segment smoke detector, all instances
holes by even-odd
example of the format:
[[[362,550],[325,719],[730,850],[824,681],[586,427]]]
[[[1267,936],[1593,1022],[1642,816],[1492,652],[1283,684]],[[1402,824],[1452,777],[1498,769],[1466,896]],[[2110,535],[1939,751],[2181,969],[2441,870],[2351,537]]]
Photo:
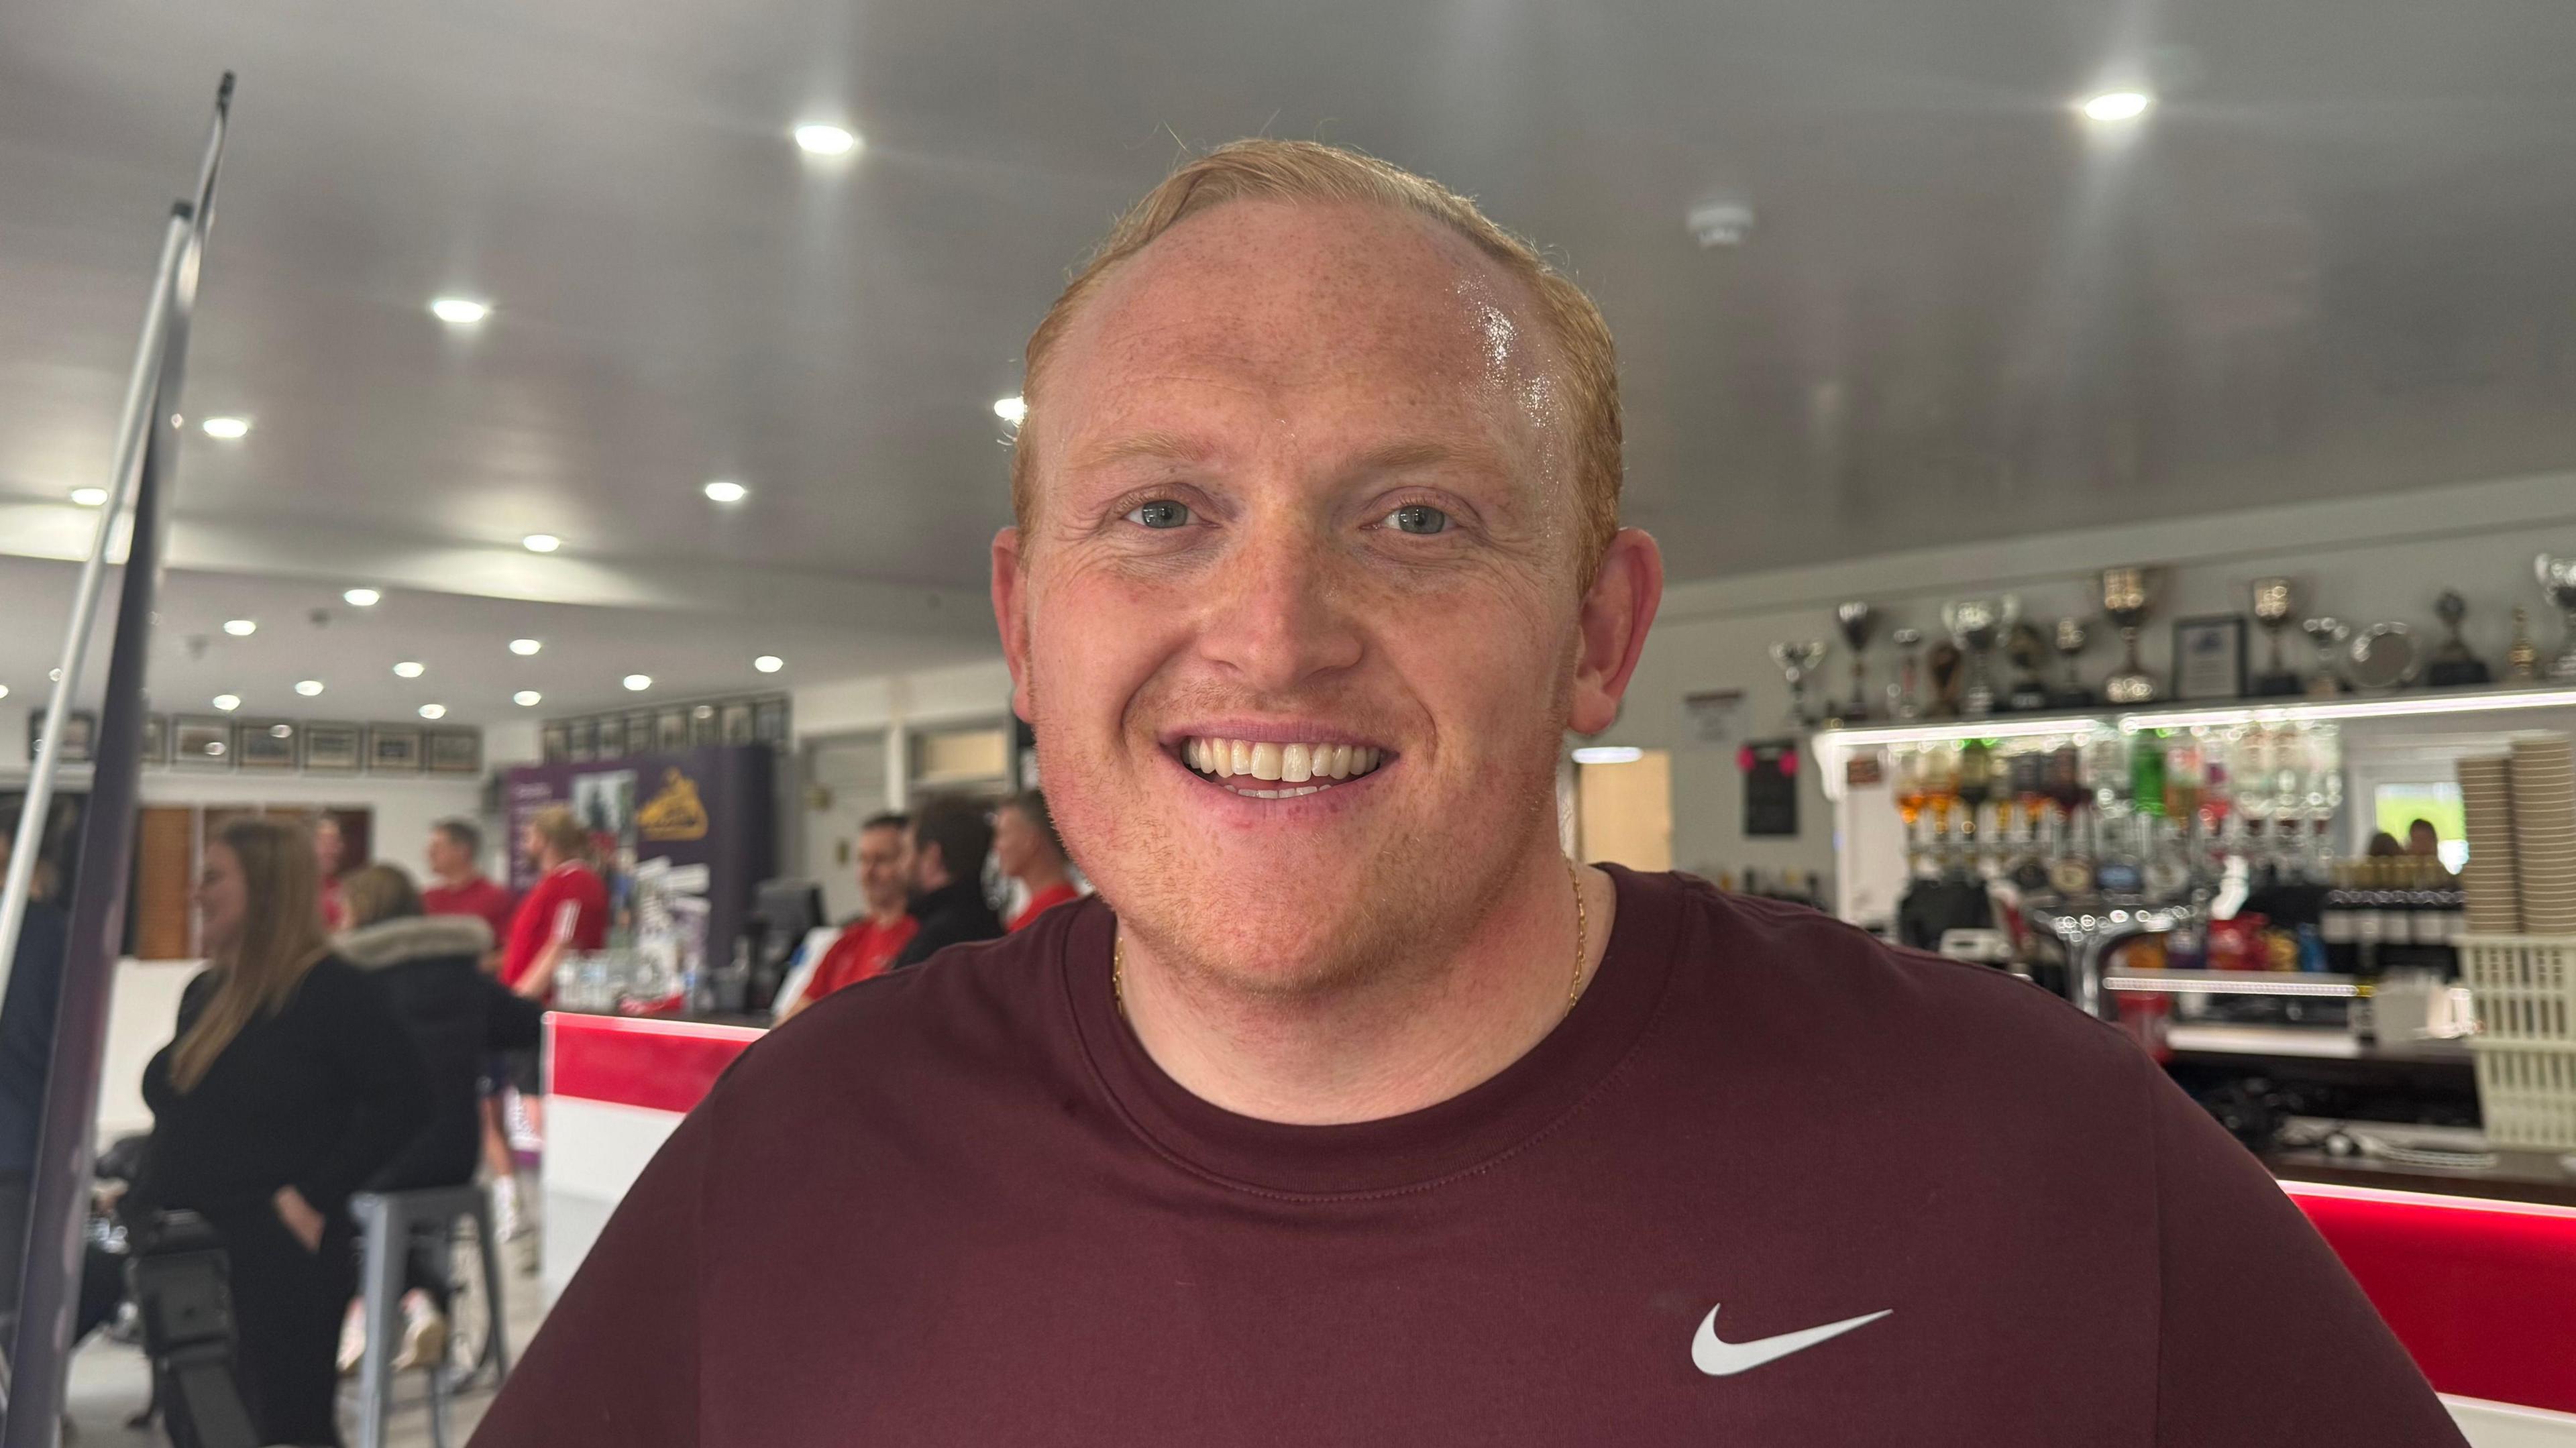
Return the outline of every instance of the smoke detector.
[[[1703,249],[1731,248],[1741,245],[1747,238],[1755,223],[1755,214],[1751,205],[1735,201],[1716,201],[1702,204],[1691,209],[1686,218],[1686,223],[1697,244]]]

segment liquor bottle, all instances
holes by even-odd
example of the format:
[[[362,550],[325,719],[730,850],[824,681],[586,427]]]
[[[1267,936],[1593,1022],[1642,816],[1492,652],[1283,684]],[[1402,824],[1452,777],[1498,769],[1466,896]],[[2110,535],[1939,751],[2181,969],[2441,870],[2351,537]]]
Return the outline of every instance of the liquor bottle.
[[[2162,816],[2166,809],[2166,761],[2163,741],[2154,735],[2141,733],[2132,739],[2129,753],[2131,805],[2141,816]]]

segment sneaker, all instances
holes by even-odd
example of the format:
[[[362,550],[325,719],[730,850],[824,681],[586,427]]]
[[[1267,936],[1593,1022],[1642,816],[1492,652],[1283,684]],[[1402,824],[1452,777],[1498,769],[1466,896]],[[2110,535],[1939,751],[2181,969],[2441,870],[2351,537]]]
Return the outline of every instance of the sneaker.
[[[491,1186],[494,1216],[494,1233],[502,1243],[511,1242],[524,1235],[526,1230],[519,1208],[518,1180],[514,1177],[505,1177],[493,1182]]]
[[[338,1372],[342,1376],[354,1375],[362,1362],[365,1342],[363,1299],[351,1300],[345,1315],[337,1353]]]
[[[444,1362],[448,1330],[446,1319],[423,1295],[416,1292],[406,1295],[404,1301],[405,1325],[402,1343],[393,1365],[396,1371],[407,1371]]]

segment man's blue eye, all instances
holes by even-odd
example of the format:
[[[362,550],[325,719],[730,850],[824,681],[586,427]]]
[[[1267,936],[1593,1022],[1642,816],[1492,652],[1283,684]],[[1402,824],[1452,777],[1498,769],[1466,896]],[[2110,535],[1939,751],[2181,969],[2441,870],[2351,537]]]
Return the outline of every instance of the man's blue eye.
[[[1427,505],[1415,504],[1397,508],[1388,519],[1398,531],[1420,535],[1429,535],[1444,532],[1449,525],[1449,518],[1442,510]]]
[[[1191,513],[1187,505],[1167,500],[1158,500],[1140,506],[1126,515],[1127,520],[1149,529],[1165,530],[1183,527],[1190,521]]]

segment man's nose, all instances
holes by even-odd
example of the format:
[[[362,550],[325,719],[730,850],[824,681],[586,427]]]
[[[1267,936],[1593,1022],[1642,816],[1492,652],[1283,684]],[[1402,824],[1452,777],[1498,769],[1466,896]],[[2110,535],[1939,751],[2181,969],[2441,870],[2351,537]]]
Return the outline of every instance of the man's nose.
[[[1363,651],[1362,635],[1352,609],[1352,581],[1328,541],[1303,536],[1247,538],[1225,563],[1202,627],[1202,649],[1209,658],[1234,670],[1242,683],[1259,690],[1286,691],[1357,663]]]

